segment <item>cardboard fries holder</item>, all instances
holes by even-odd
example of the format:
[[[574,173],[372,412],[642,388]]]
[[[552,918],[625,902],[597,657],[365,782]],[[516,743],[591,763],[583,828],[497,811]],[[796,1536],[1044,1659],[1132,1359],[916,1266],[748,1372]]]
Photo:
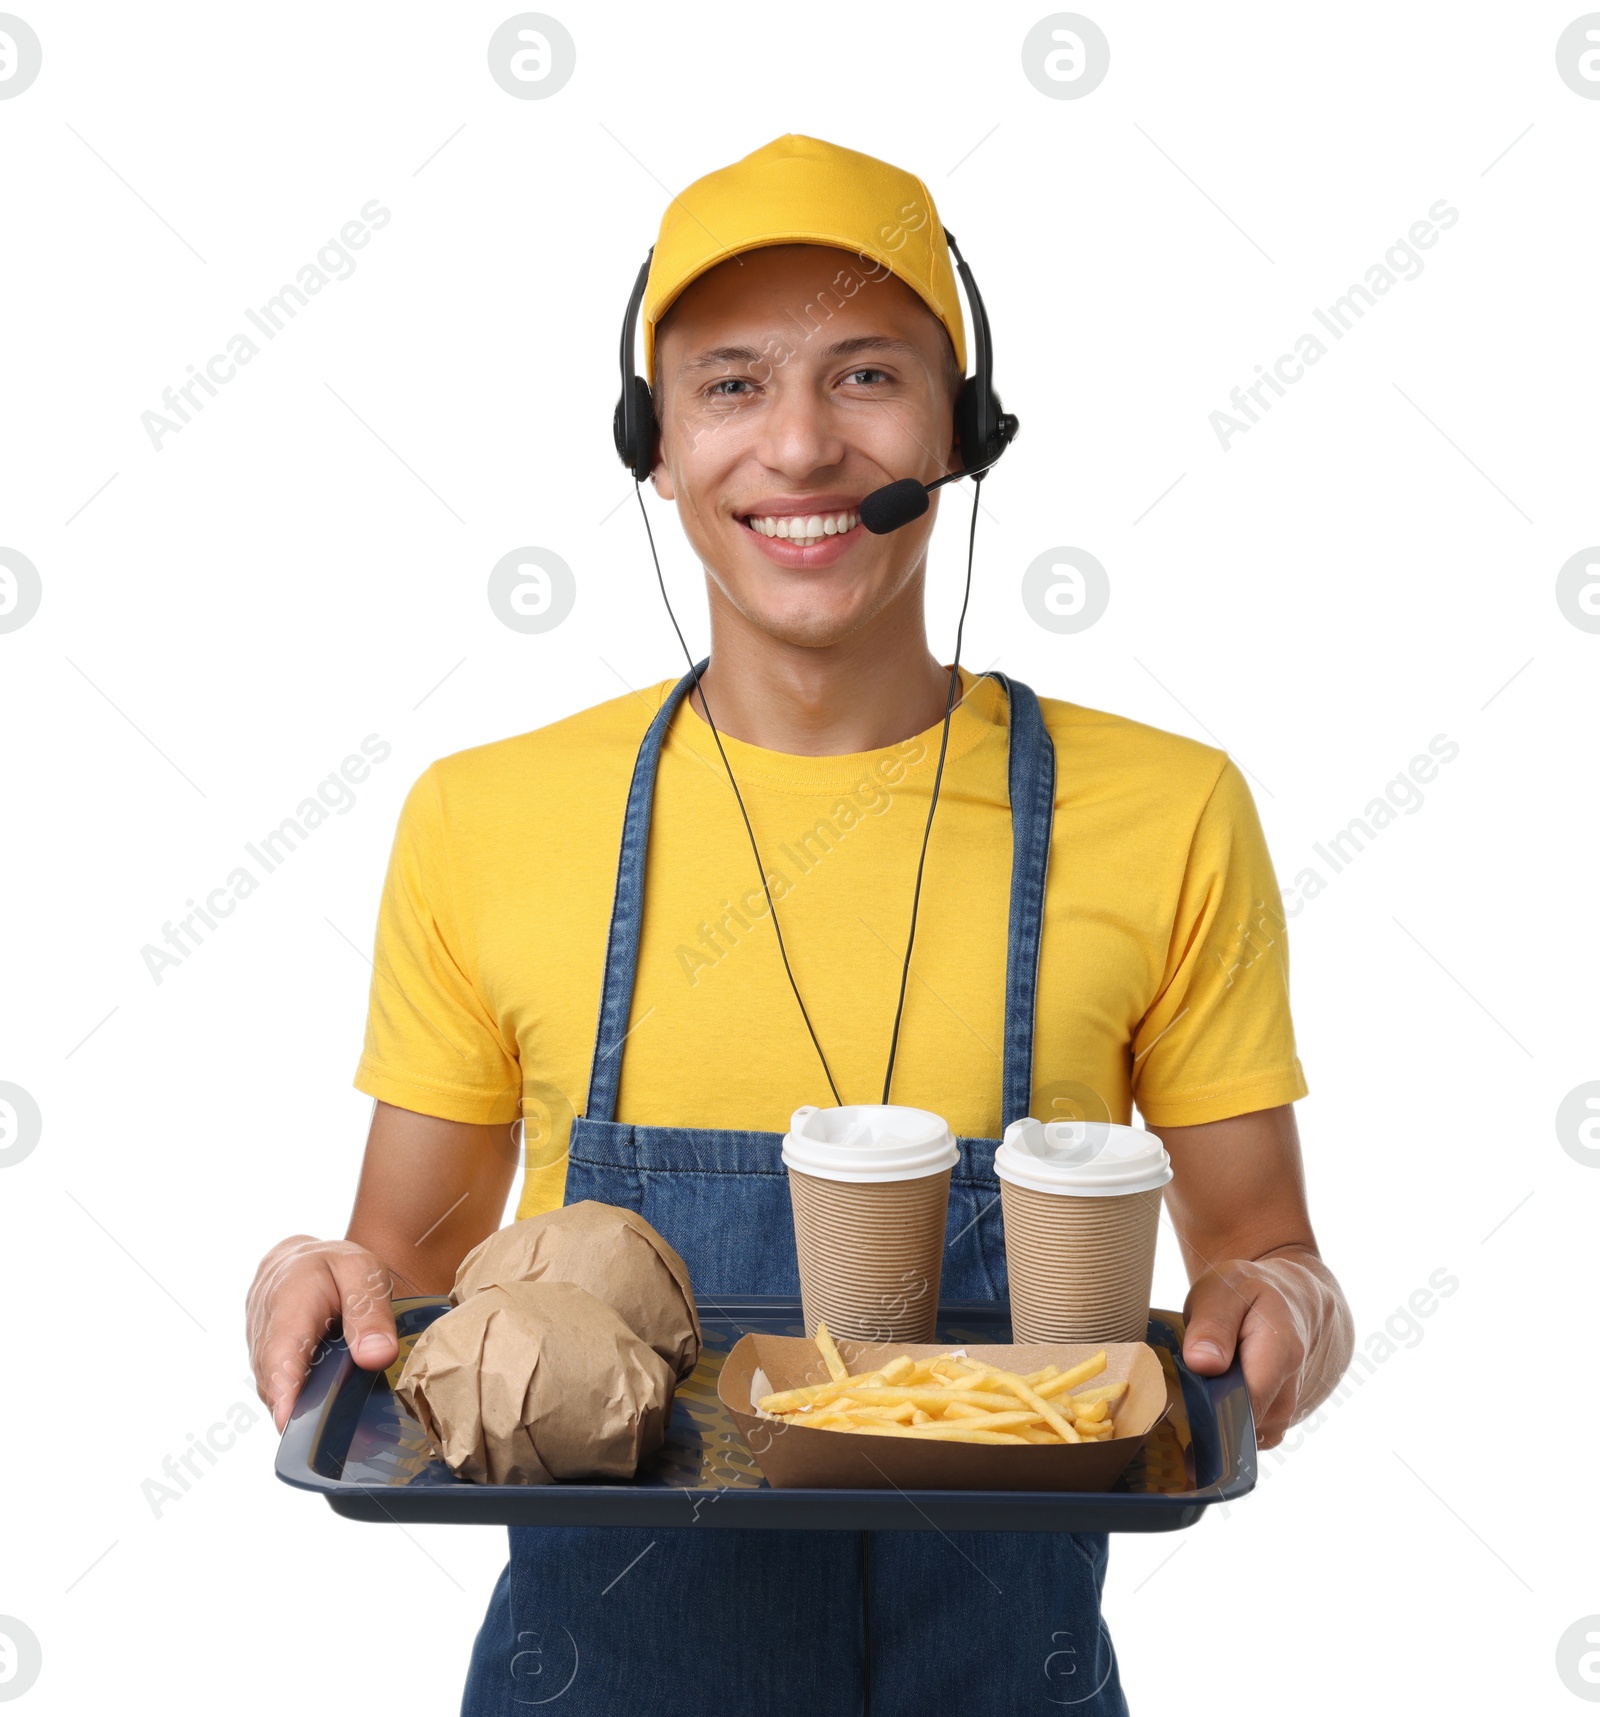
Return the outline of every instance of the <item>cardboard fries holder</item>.
[[[1118,1434],[1106,1442],[1053,1445],[997,1445],[856,1433],[791,1423],[756,1408],[756,1396],[830,1381],[814,1340],[752,1332],[739,1338],[719,1374],[718,1393],[771,1486],[863,1489],[946,1490],[1108,1491],[1168,1411],[1167,1381],[1155,1352],[1145,1343],[981,1345],[837,1342],[841,1356],[853,1374],[902,1353],[921,1359],[956,1352],[1024,1375],[1052,1363],[1065,1370],[1105,1349],[1106,1369],[1081,1387],[1127,1380],[1128,1390],[1112,1410]]]

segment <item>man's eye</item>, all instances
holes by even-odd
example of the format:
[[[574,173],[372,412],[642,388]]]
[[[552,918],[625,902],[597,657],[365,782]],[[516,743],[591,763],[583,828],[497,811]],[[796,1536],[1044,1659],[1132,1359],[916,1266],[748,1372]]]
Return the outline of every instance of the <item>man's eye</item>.
[[[738,386],[748,385],[748,378],[736,377],[727,377],[709,387],[706,391],[709,397],[736,397],[721,392],[722,389],[731,385]]]
[[[864,376],[877,377],[887,379],[887,372],[874,367],[866,367],[850,372],[845,379],[852,380]]]

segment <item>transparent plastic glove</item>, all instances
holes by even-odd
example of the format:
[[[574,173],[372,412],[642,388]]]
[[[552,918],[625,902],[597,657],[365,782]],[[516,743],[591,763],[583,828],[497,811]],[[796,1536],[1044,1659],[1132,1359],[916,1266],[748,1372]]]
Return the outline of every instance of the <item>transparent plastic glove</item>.
[[[1308,1415],[1330,1394],[1350,1362],[1353,1345],[1353,1319],[1340,1287],[1325,1263],[1299,1247],[1282,1249],[1259,1260],[1236,1260],[1213,1267],[1194,1282],[1185,1303],[1184,1361],[1198,1374],[1214,1376],[1228,1369],[1238,1351],[1252,1404],[1259,1446],[1272,1449],[1290,1427]]]
[[[391,1302],[393,1275],[377,1256],[353,1242],[295,1235],[279,1243],[263,1258],[247,1296],[247,1336],[258,1393],[271,1410],[276,1428],[281,1432],[310,1370],[318,1344],[341,1326],[355,1364],[371,1372],[391,1365],[400,1352]]]

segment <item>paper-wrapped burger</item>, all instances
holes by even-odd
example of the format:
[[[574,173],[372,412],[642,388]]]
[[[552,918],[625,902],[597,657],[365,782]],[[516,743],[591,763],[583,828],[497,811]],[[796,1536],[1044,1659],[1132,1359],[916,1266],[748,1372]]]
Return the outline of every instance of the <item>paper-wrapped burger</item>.
[[[466,1255],[457,1272],[450,1300],[459,1308],[487,1285],[556,1280],[575,1284],[610,1306],[628,1327],[669,1364],[679,1380],[689,1376],[698,1361],[702,1339],[687,1267],[681,1257],[647,1221],[631,1210],[586,1199],[518,1222],[496,1231]]]
[[[676,1383],[671,1365],[635,1334],[613,1309],[574,1283],[545,1280],[487,1284],[426,1328],[416,1340],[394,1392],[420,1424],[439,1457],[461,1478],[492,1484],[541,1483],[582,1477],[631,1478],[642,1459],[661,1446]]]

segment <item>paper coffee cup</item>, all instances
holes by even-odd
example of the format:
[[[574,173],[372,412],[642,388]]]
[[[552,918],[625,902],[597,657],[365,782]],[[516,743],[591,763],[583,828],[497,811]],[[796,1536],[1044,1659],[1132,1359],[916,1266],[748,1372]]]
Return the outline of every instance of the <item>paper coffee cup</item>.
[[[824,1321],[833,1335],[863,1341],[930,1341],[934,1337],[951,1173],[960,1153],[946,1121],[931,1112],[895,1105],[852,1105],[832,1108],[802,1107],[794,1112],[781,1154],[788,1169],[800,1275],[803,1321],[808,1336]]]
[[[1145,1340],[1163,1186],[1173,1177],[1170,1160],[1158,1137],[1145,1130],[1107,1122],[1075,1121],[1048,1124],[1026,1117],[1007,1128],[997,1154],[1014,1342],[1141,1342]]]

